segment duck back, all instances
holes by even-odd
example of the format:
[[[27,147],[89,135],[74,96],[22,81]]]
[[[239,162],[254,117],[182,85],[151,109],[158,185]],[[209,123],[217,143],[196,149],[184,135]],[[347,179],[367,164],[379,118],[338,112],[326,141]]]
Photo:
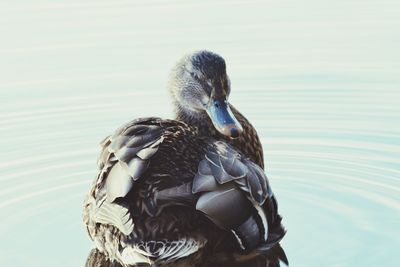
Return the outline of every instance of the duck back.
[[[84,220],[89,234],[99,250],[109,258],[128,266],[142,264],[154,266],[176,262],[186,262],[187,266],[217,262],[236,262],[245,261],[251,253],[253,259],[257,255],[267,255],[266,251],[277,246],[285,232],[280,223],[281,219],[277,212],[276,202],[262,168],[245,155],[242,151],[253,151],[259,141],[257,136],[252,144],[235,141],[231,142],[219,141],[213,137],[199,134],[199,129],[179,121],[154,118],[145,118],[132,121],[119,129],[101,143],[102,151],[98,160],[99,171],[84,207]],[[254,153],[253,159],[262,164],[262,148],[260,154]],[[285,261],[284,253],[280,253],[276,258]]]

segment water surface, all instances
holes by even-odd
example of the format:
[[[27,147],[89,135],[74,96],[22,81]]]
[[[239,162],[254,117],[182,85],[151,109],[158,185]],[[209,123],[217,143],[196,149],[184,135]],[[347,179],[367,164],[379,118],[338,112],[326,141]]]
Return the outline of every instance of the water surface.
[[[267,172],[278,200],[288,233],[283,242],[292,266],[400,266],[398,251],[400,244],[400,53],[398,47],[400,40],[400,2],[392,0],[227,1],[95,1],[5,0],[0,3],[0,210],[0,266],[83,266],[87,255],[92,247],[81,222],[81,204],[95,174],[99,142],[121,124],[135,117],[152,116],[172,117],[166,86],[168,71],[177,59],[188,51],[206,48],[217,52],[225,57],[232,83],[231,101],[257,128],[263,142]]]

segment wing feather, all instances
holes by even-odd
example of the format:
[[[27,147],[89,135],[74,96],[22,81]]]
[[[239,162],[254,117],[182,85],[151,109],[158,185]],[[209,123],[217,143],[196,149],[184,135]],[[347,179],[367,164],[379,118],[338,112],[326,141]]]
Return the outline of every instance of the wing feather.
[[[221,141],[214,141],[208,148],[203,159],[199,164],[198,171],[193,179],[192,192],[199,195],[199,197],[196,205],[196,209],[202,212],[215,224],[221,228],[231,231],[237,240],[239,245],[244,249],[253,249],[266,242],[269,231],[268,222],[269,218],[271,223],[276,213],[276,207],[269,200],[265,213],[262,205],[273,196],[266,176],[261,168],[245,157],[228,144]]]
[[[93,216],[94,221],[105,224],[113,225],[125,234],[129,234],[133,228],[133,223],[128,209],[115,201],[120,198],[124,198],[132,189],[136,181],[141,178],[148,168],[152,157],[156,154],[163,139],[163,128],[157,124],[158,118],[150,118],[131,122],[120,128],[112,135],[108,137],[101,142],[102,150],[98,159],[99,171],[94,195],[96,200],[96,207]],[[147,208],[151,213],[155,208],[155,203],[148,203]]]
[[[217,141],[210,145],[205,155],[205,158],[200,162],[198,172],[195,177],[193,183],[193,192],[207,191],[207,187],[202,187],[205,189],[200,189],[200,185],[204,184],[211,179],[208,176],[212,175],[218,184],[222,185],[229,182],[233,182],[244,192],[250,200],[262,205],[267,198],[271,196],[272,193],[265,174],[263,170],[257,165],[245,158],[231,146],[224,142]]]
[[[104,202],[100,207],[96,207],[93,215],[93,219],[98,223],[110,224],[116,226],[123,234],[128,235],[132,232],[134,225],[128,209],[120,205],[111,203]]]

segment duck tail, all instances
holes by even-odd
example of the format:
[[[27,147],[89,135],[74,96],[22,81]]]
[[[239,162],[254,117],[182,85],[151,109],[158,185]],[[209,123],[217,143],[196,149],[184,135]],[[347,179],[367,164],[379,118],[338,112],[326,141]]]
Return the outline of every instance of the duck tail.
[[[252,260],[247,262],[243,262],[240,266],[241,267],[250,267],[248,266],[255,267],[281,267],[283,262],[286,266],[290,266],[286,255],[283,249],[280,245],[279,243],[270,248],[266,253],[260,255]]]
[[[287,266],[289,266],[289,263],[286,255],[285,252],[278,242],[278,244],[277,244],[269,250],[267,254],[263,255],[267,261],[265,267],[280,267],[280,262],[282,262]]]

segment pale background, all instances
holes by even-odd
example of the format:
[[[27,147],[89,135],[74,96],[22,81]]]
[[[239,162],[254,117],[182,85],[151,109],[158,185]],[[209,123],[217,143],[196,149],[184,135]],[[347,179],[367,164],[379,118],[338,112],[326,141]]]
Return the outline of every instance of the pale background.
[[[211,49],[225,57],[232,82],[231,102],[247,116],[259,131],[265,149],[267,172],[280,206],[288,232],[283,242],[292,267],[329,266],[400,266],[400,103],[400,2],[396,0],[372,0],[180,1],[40,0],[1,0],[0,5],[0,266],[64,266],[68,267],[83,266],[91,246],[81,221],[81,204],[95,174],[99,141],[123,123],[133,118],[152,115],[172,118],[172,111],[165,87],[169,70],[177,59],[186,52],[199,49]]]

